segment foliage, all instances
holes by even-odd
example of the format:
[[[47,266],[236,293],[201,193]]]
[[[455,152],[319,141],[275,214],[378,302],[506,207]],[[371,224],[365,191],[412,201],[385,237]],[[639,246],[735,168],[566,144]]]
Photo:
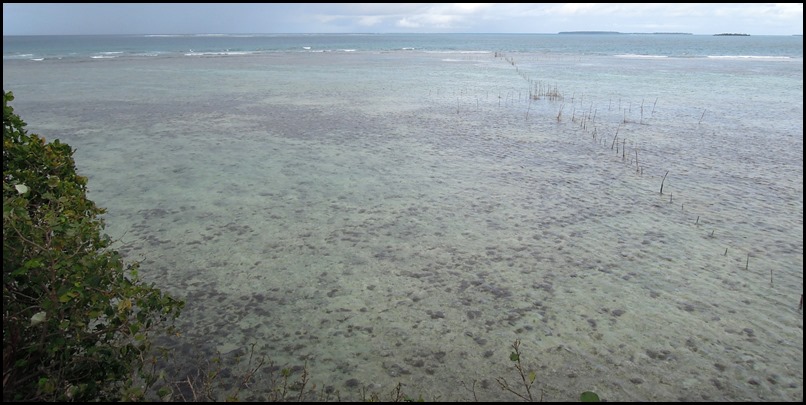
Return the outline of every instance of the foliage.
[[[535,399],[532,393],[532,387],[536,381],[537,376],[535,371],[527,371],[522,362],[522,354],[520,349],[521,343],[520,339],[516,339],[511,346],[513,350],[508,358],[512,361],[520,379],[520,384],[511,384],[505,379],[500,377],[496,379],[501,389],[510,393],[527,402],[534,402]],[[599,395],[591,391],[585,391],[580,396],[580,402],[600,402]],[[545,392],[541,388],[541,394],[539,400],[542,403]],[[523,385],[523,393],[517,389],[517,385]],[[475,400],[476,398],[475,391],[472,390]]]
[[[580,402],[600,402],[600,400],[599,396],[595,393],[590,391],[585,391],[587,392],[583,392],[580,396]]]
[[[516,388],[509,384],[507,380],[502,378],[498,378],[496,379],[502,390],[507,391],[526,401],[531,402],[535,402],[531,389],[536,380],[536,373],[534,370],[527,373],[521,361],[520,340],[516,339],[512,345],[513,351],[508,358],[515,363],[514,365],[515,369],[517,370],[524,388],[524,393],[519,392]],[[541,394],[540,401],[542,402],[543,395]]]
[[[146,387],[138,387],[135,381],[154,382],[140,379],[144,355],[150,347],[149,335],[153,330],[166,330],[185,304],[138,280],[138,263],[126,264],[118,253],[110,248],[111,240],[104,234],[103,209],[87,198],[87,179],[76,172],[72,147],[57,140],[49,143],[39,135],[27,133],[24,122],[8,103],[14,99],[12,93],[4,91],[3,112],[3,401],[121,400],[141,398]]]

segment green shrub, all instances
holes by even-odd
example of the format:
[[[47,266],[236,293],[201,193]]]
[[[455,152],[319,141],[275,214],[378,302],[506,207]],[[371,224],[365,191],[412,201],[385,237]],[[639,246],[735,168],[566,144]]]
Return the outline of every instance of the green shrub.
[[[104,233],[103,210],[86,197],[87,178],[77,174],[71,146],[55,140],[49,143],[36,134],[28,134],[23,121],[8,104],[14,99],[12,93],[4,91],[3,116],[3,401],[83,401],[140,399],[153,378],[142,373],[145,355],[150,348],[149,335],[155,331],[166,332],[184,304],[137,278],[138,263],[126,264],[117,251],[110,248],[111,239]]]

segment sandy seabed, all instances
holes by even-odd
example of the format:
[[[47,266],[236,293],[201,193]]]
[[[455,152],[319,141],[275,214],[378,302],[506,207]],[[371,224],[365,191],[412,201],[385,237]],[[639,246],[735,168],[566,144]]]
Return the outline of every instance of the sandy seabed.
[[[90,178],[90,198],[109,210],[106,229],[129,259],[141,261],[144,278],[188,302],[179,324],[184,337],[169,342],[184,359],[223,353],[228,359],[252,347],[280,367],[307,365],[316,386],[346,399],[361,399],[362,388],[387,395],[400,382],[409,396],[443,400],[514,400],[495,381],[500,376],[516,385],[520,379],[509,358],[513,341],[520,340],[523,364],[537,373],[536,388],[549,401],[572,401],[589,389],[609,401],[803,401],[803,314],[797,310],[803,267],[802,63],[799,105],[781,107],[765,98],[731,103],[743,89],[709,92],[702,84],[734,79],[726,69],[685,80],[689,62],[667,61],[663,71],[647,72],[647,60],[592,61],[543,55],[519,55],[516,66],[492,55],[389,54],[311,54],[128,61],[58,66],[58,83],[46,88],[40,80],[57,67],[40,64],[25,70],[4,67],[4,84],[14,85],[15,107],[34,133],[59,134],[75,148],[79,170]],[[265,366],[241,399],[261,399],[265,372],[277,369]],[[530,99],[529,91],[551,85],[562,91],[562,99]],[[757,85],[788,87],[786,79],[758,74]],[[613,62],[624,75],[613,77],[610,67],[588,68]],[[674,79],[679,88],[657,87]]]

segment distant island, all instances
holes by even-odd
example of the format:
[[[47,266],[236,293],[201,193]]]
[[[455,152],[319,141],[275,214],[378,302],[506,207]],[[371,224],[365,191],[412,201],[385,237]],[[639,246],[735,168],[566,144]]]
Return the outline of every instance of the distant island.
[[[750,36],[749,34],[743,33],[722,33],[718,34],[714,34],[714,36]]]

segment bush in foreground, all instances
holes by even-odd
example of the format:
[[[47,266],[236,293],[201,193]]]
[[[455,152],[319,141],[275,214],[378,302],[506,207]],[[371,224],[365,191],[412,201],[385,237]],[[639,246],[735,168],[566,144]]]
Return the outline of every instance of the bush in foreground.
[[[86,195],[87,178],[77,174],[71,147],[56,140],[49,143],[39,135],[27,133],[24,122],[8,103],[14,99],[12,93],[3,91],[3,401],[117,400],[142,398],[143,392],[134,382],[140,377],[145,353],[150,349],[149,333],[165,326],[178,315],[183,303],[140,281],[137,275],[137,264],[125,264],[118,252],[109,248],[111,241],[104,233],[103,209],[96,206]]]

